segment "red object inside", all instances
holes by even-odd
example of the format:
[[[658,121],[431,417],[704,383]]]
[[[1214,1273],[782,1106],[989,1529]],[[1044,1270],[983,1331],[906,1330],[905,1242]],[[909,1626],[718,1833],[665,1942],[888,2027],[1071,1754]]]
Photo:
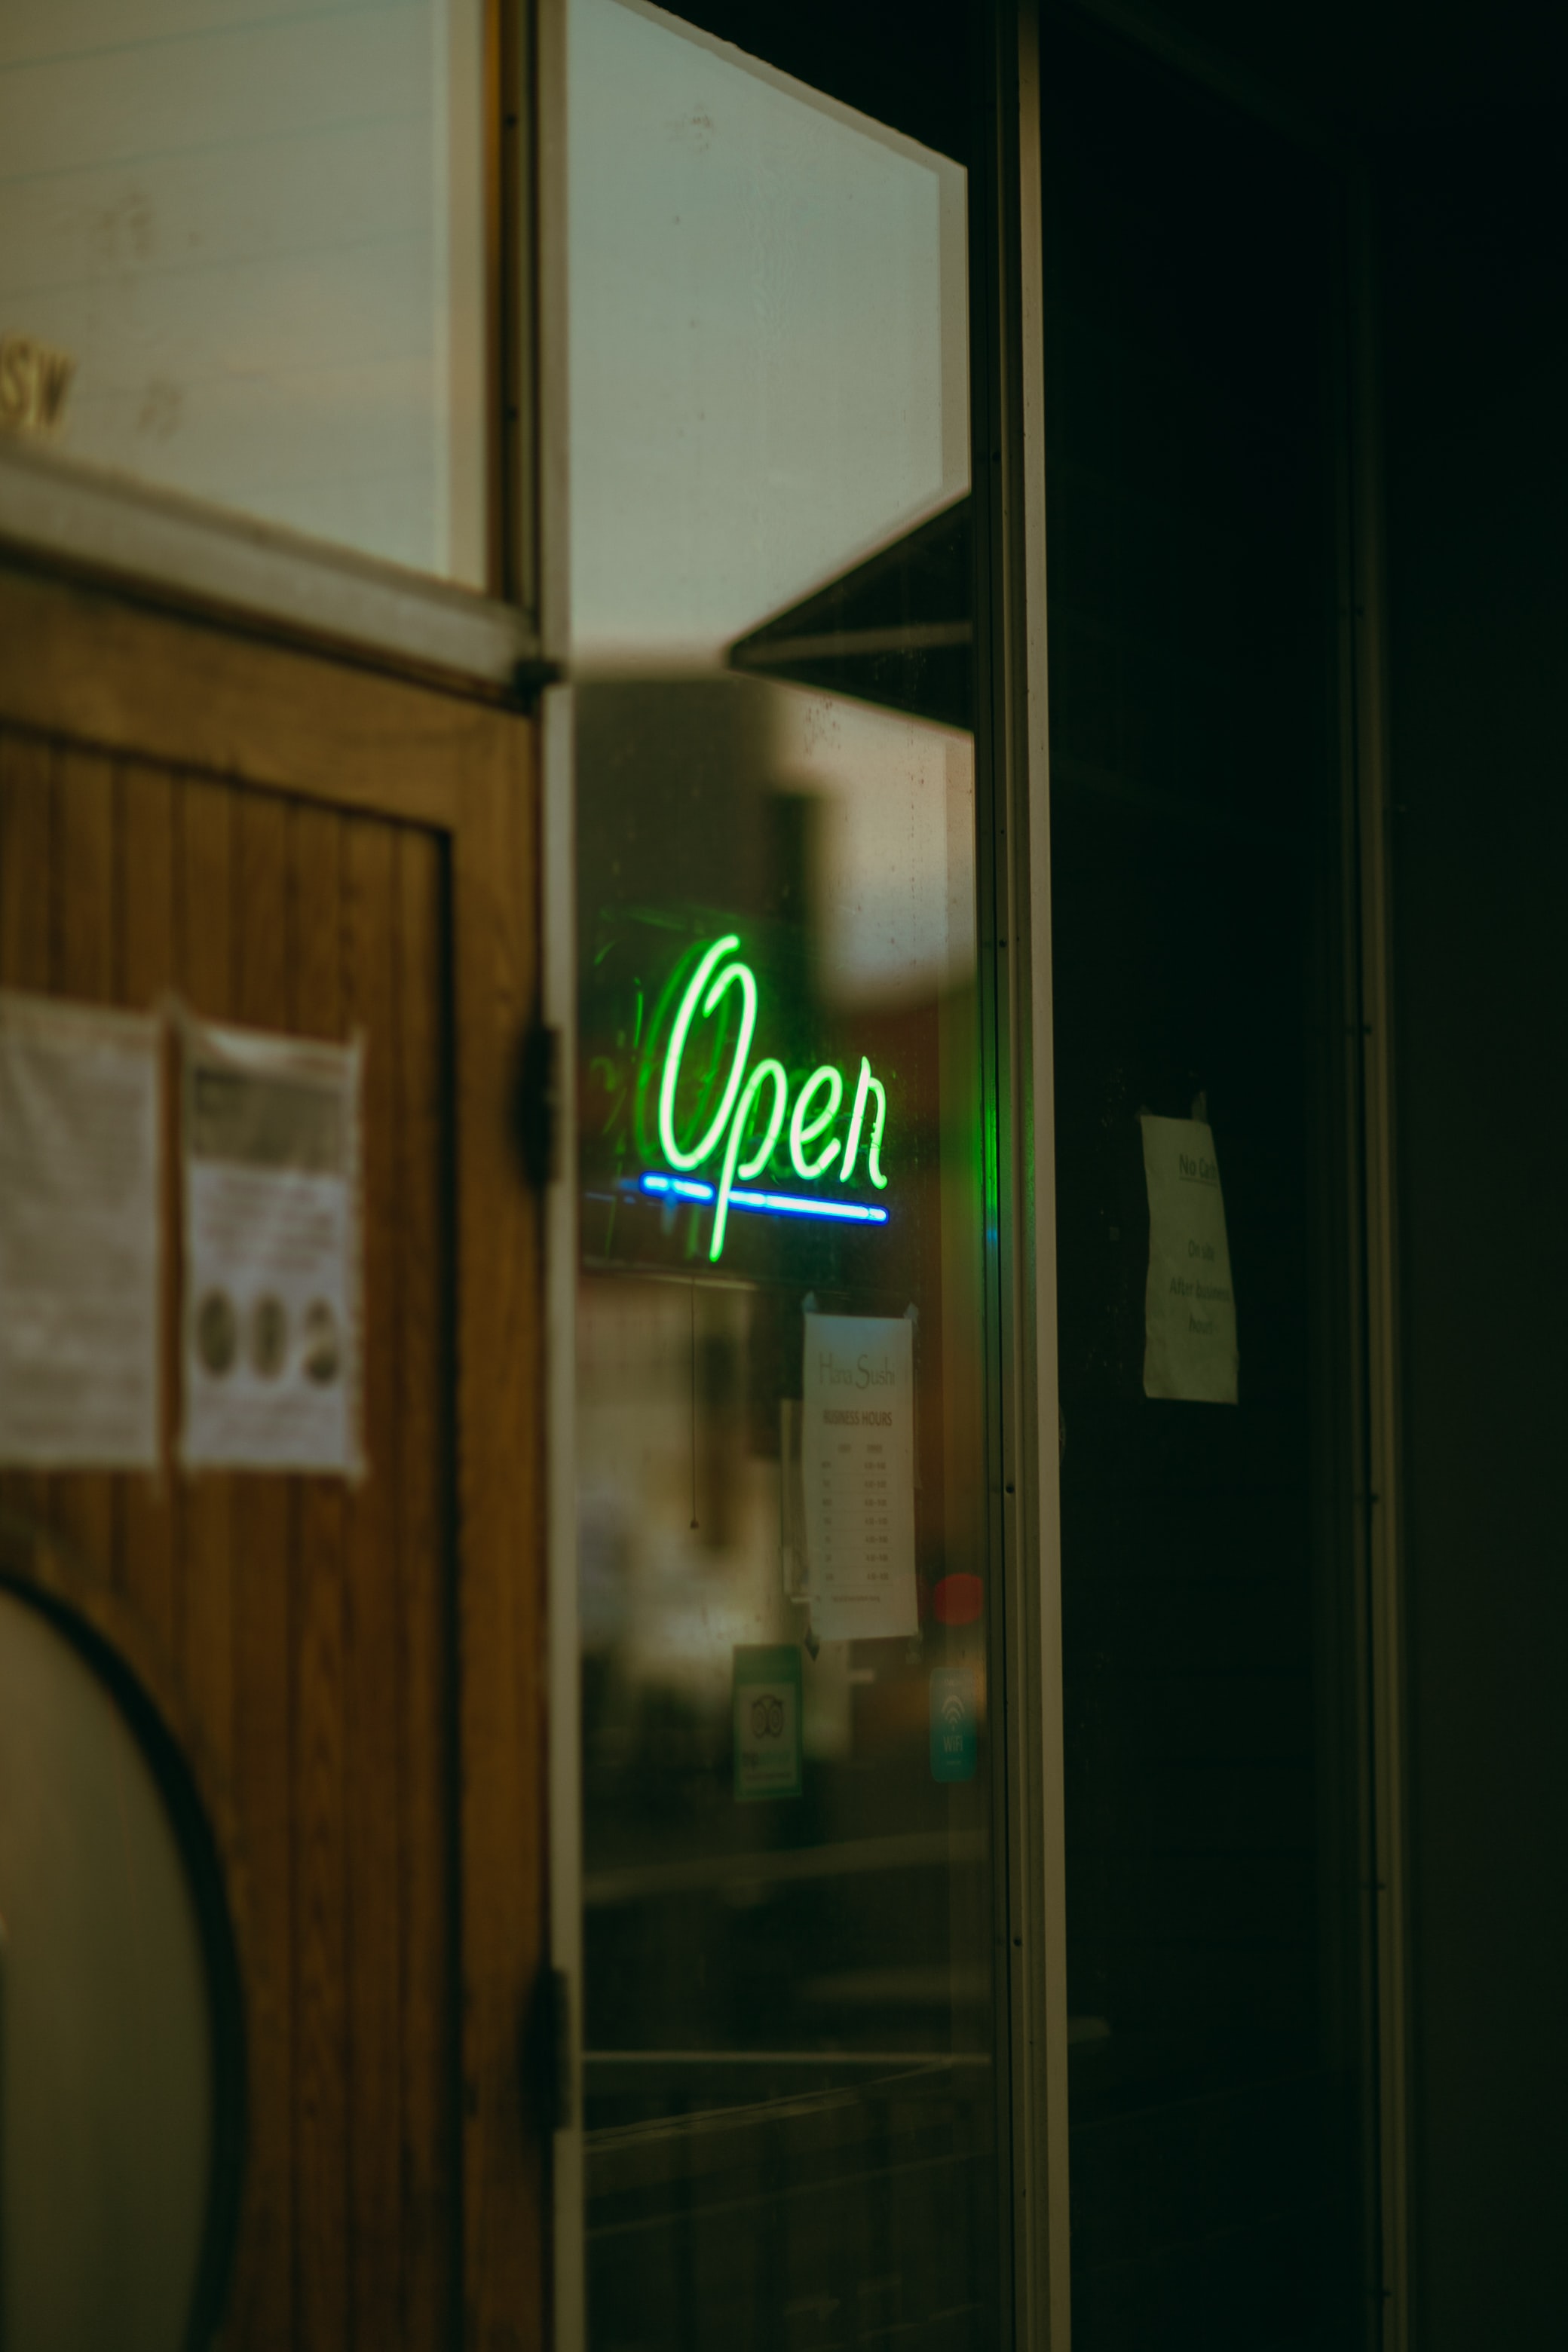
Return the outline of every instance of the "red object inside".
[[[942,1579],[935,1587],[932,1601],[933,1613],[940,1623],[955,1626],[967,1624],[978,1621],[983,1610],[984,1588],[981,1577],[969,1572],[954,1572]]]

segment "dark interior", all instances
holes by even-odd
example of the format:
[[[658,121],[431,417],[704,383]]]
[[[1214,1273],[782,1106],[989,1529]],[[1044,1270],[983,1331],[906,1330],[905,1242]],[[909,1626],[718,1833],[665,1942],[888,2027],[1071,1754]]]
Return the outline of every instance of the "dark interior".
[[[1362,2106],[1351,1518],[1346,1238],[1338,1229],[1344,1139],[1336,1113],[1341,684],[1336,625],[1335,272],[1342,215],[1332,175],[1224,103],[1065,23],[1045,57],[1047,515],[1062,1499],[1074,2336],[1083,2348],[1353,2344],[1360,2322]],[[1207,1119],[1222,1177],[1241,1349],[1237,1406],[1144,1395],[1144,1295],[1150,1224],[1139,1113]]]
[[[1557,900],[1564,829],[1563,413],[1568,381],[1561,126],[1568,80],[1568,16],[1549,6],[1370,5],[1255,10],[1220,0],[1156,9],[1050,12],[1046,168],[1086,192],[1114,175],[1095,227],[1128,216],[1143,190],[1165,223],[1197,219],[1193,178],[1122,137],[1137,101],[1099,114],[1074,106],[1086,20],[1131,22],[1169,74],[1154,152],[1199,118],[1201,89],[1240,117],[1273,126],[1278,151],[1364,180],[1373,229],[1385,580],[1393,892],[1411,1916],[1411,2325],[1429,2351],[1556,2342],[1563,2329],[1557,2240],[1568,2044],[1559,1986],[1568,1952],[1563,1868],[1568,1770],[1558,1699],[1568,1647],[1560,1482],[1564,1375],[1552,1331],[1565,1241],[1546,1201],[1567,1141],[1558,1068],[1567,1016]],[[1110,1150],[1092,1132],[1092,1021],[1073,1014],[1074,943],[1093,939],[1071,878],[1088,869],[1090,833],[1072,782],[1089,723],[1063,621],[1089,591],[1134,635],[1133,590],[1072,517],[1083,424],[1059,345],[1048,345],[1053,749],[1058,973],[1065,1384],[1084,1386],[1095,1299],[1108,1326],[1112,1287],[1079,1274],[1072,1216],[1090,1207],[1077,1170]],[[1292,265],[1284,236],[1242,282],[1240,253],[1267,238],[1270,206],[1256,176],[1234,184],[1251,220],[1175,258],[1158,223],[1137,256],[1105,257],[1098,293],[1168,322],[1176,289],[1209,311],[1221,366],[1245,379],[1253,353],[1248,327]],[[1112,1742],[1127,1714],[1093,1644],[1115,1602],[1073,1566],[1092,1478],[1069,1400],[1066,1490],[1069,1699],[1069,1927],[1079,1982],[1090,1971],[1105,1897],[1086,1895],[1089,1707]],[[1089,2126],[1087,2056],[1074,2076],[1075,2317],[1079,2341],[1118,2341],[1126,2309],[1079,2233],[1101,2175],[1080,2156]],[[1118,2210],[1121,2255],[1135,2263],[1137,2185],[1154,2178],[1127,2143]],[[1258,741],[1254,815],[1278,798],[1279,714]],[[1253,1408],[1243,1242],[1235,1236],[1244,1423]],[[1247,2340],[1278,2339],[1287,2283],[1275,2265]],[[1185,599],[1206,611],[1226,593],[1189,545],[1181,568]],[[1153,813],[1121,819],[1129,901],[1139,890],[1131,835],[1158,838]],[[1139,1478],[1127,1454],[1117,1459],[1121,1519],[1136,1517]],[[1318,2000],[1355,1974],[1319,1944]],[[1148,1955],[1153,1896],[1121,1929]],[[1103,711],[1131,692],[1121,674],[1089,694]],[[1320,1606],[1318,1659],[1345,1639]],[[1130,49],[1104,32],[1130,89],[1139,83]],[[1236,1112],[1205,1073],[1215,1126]],[[1072,242],[1047,239],[1047,268],[1066,268]],[[1247,593],[1280,594],[1279,573],[1253,575]],[[1249,852],[1257,888],[1268,887],[1261,844]],[[1305,2131],[1289,2135],[1306,2190]],[[1286,1029],[1274,1027],[1278,1073],[1289,1058]],[[1307,368],[1308,299],[1296,319]]]
[[[1568,1785],[1559,1695],[1568,1660],[1558,1461],[1566,1381],[1554,1338],[1566,1245],[1547,1189],[1566,1158],[1556,900],[1568,806],[1559,679],[1568,589],[1561,562],[1567,400],[1561,133],[1568,37],[1561,9],[1293,6],[1050,7],[1044,14],[1046,349],[1075,2339],[1079,2347],[1360,2346],[1379,2340],[1381,2247],[1365,1757],[1366,1599],[1357,1548],[1363,1403],[1347,1027],[1355,916],[1344,852],[1355,686],[1344,651],[1350,577],[1347,318],[1352,201],[1369,205],[1381,491],[1373,503],[1387,580],[1412,1968],[1413,2322],[1427,2352],[1557,2340],[1562,2311],[1554,2242],[1568,2063]],[[1224,1170],[1240,1328],[1240,1402],[1235,1409],[1152,1402],[1142,1392],[1146,1211],[1137,1114],[1203,1105]],[[885,15],[707,4],[686,14],[911,134],[960,157],[973,149],[959,12]],[[785,614],[743,663],[792,676],[783,639],[858,619],[845,611]]]

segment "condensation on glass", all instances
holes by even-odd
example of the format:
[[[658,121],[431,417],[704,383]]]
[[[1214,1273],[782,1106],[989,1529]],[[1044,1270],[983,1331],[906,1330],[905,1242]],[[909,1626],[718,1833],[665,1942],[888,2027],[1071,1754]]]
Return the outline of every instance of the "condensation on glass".
[[[481,586],[485,576],[480,58],[481,0],[383,0],[301,7],[278,0],[10,0],[0,15],[0,428],[35,437],[65,456],[427,572]]]
[[[999,2321],[973,740],[964,173],[953,163],[650,7],[574,0],[569,10],[571,436],[580,958],[579,1577],[584,1708],[586,2192],[590,2336],[595,2347],[994,2344]]]

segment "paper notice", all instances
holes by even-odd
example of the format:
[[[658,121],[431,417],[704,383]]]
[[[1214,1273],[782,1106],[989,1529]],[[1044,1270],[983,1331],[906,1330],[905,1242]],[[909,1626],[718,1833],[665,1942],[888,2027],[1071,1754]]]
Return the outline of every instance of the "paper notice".
[[[1204,1122],[1141,1115],[1150,1213],[1150,1252],[1146,1302],[1145,1395],[1153,1398],[1237,1403],[1238,1359],[1236,1316],[1222,1189],[1211,1129]]]
[[[188,1466],[358,1472],[360,1377],[359,1050],[190,1023],[184,1028],[184,1298],[183,1460]]]
[[[912,1326],[907,1319],[806,1315],[800,1457],[812,1627],[818,1640],[909,1635],[919,1630],[915,1563]]]
[[[160,1029],[156,1019],[0,992],[0,1461],[13,1465],[155,1469],[160,1457],[160,1177],[162,1149]]]

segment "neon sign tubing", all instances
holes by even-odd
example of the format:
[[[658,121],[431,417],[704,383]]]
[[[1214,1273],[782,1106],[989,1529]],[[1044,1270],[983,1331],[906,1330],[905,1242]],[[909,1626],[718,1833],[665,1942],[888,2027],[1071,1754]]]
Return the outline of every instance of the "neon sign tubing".
[[[888,1223],[889,1212],[872,1205],[827,1200],[809,1200],[795,1196],[733,1187],[728,1195],[731,1207],[767,1213],[813,1217],[866,1223]],[[668,1196],[710,1204],[716,1198],[716,1187],[699,1181],[648,1173],[641,1178],[641,1190],[657,1197]]]
[[[755,976],[744,962],[726,960],[742,942],[733,931],[707,946],[688,981],[676,1013],[659,1085],[658,1123],[662,1155],[672,1169],[692,1172],[723,1142],[721,1174],[711,1196],[716,1209],[708,1255],[716,1263],[721,1255],[731,1202],[783,1214],[816,1214],[857,1223],[888,1222],[845,1203],[806,1203],[795,1195],[750,1193],[743,1201],[734,1183],[738,1176],[743,1190],[767,1166],[780,1139],[788,1109],[789,1076],[781,1062],[768,1056],[747,1074],[746,1066],[757,1024],[758,992]],[[868,1107],[875,1106],[867,1153],[867,1175],[876,1191],[887,1188],[879,1162],[887,1105],[886,1090],[862,1055],[847,1139],[828,1140],[813,1160],[806,1151],[834,1122],[844,1099],[844,1076],[834,1065],[815,1069],[802,1087],[789,1121],[789,1160],[801,1181],[816,1181],[841,1157],[838,1181],[848,1183],[856,1167]],[[711,1016],[731,989],[739,992],[740,1015],[731,1064],[718,1110],[697,1142],[682,1146],[675,1127],[680,1066],[694,1021]],[[747,1123],[764,1086],[773,1087],[773,1103],[764,1130],[749,1157],[744,1156]],[[825,1092],[828,1098],[813,1117],[813,1106]]]

